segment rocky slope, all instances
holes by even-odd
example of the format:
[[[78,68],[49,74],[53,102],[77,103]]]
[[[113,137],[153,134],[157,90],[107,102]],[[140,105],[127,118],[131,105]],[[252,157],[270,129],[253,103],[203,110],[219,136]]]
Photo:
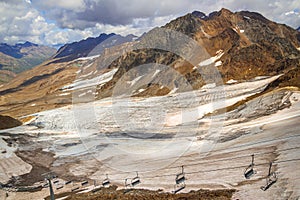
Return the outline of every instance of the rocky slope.
[[[4,116],[0,115],[0,130],[5,129],[12,128],[18,126],[22,124],[21,122],[15,119],[8,116]]]
[[[107,48],[127,42],[131,42],[136,36],[132,35],[129,35],[125,37],[113,33],[109,34],[104,34],[104,33],[99,36],[95,38],[88,38],[84,40],[78,42],[74,42],[70,44],[67,44],[61,47],[53,57],[56,63],[57,62],[65,62],[73,60],[77,58],[89,56],[92,56],[100,54],[105,48]]]
[[[56,51],[54,48],[44,46],[40,46],[29,42],[26,42],[22,44],[10,45],[3,43],[0,44],[0,84],[7,82],[13,78],[17,74],[32,68],[33,67],[40,64],[51,57]]]

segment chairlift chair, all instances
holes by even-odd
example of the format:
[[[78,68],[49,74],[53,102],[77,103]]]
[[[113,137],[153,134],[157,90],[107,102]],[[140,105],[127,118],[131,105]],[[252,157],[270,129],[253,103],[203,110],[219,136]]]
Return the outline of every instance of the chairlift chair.
[[[72,188],[71,191],[72,192],[76,191],[80,189],[81,188],[77,186],[77,187]]]
[[[130,179],[126,178],[125,181],[124,185],[125,187],[124,194],[125,194],[131,191],[131,183],[127,181]]]
[[[126,178],[125,181],[124,185],[126,190],[127,189],[131,186],[131,183],[128,183],[128,178]]]
[[[176,184],[179,184],[184,182],[185,180],[184,166],[182,166],[182,170],[181,173],[176,174],[176,176],[175,180]]]
[[[109,186],[110,185],[110,181],[108,177],[108,174],[106,174],[106,178],[103,180],[102,185],[104,187]]]
[[[139,175],[138,177],[138,172],[136,172],[136,177],[134,177],[131,181],[131,186],[133,187],[139,184],[140,183],[141,183]]]
[[[174,185],[174,189],[173,194],[175,194],[184,189],[186,185],[185,185],[184,181],[183,183],[177,184]]]
[[[253,174],[255,173],[254,168],[254,154],[250,155],[252,156],[252,161],[250,165],[245,169],[244,174],[244,175],[246,179],[250,179]]]
[[[277,180],[277,176],[275,172],[271,172],[272,164],[272,162],[270,162],[268,175],[266,179],[266,185],[262,186],[261,187],[262,190],[265,191],[271,187]]]
[[[63,188],[65,186],[62,185],[60,185],[56,187],[56,190],[59,190]]]
[[[49,183],[45,183],[41,186],[44,188],[48,188],[49,187]]]
[[[81,184],[81,186],[87,185],[88,183],[88,181],[83,181]]]
[[[71,184],[73,182],[70,180],[68,181],[67,182],[66,180],[65,185]]]

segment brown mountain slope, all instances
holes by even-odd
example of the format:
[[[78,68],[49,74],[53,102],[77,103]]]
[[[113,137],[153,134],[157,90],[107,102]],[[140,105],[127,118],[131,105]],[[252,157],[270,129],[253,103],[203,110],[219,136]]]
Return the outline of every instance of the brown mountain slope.
[[[44,64],[21,74],[11,83],[0,88],[0,114],[7,114],[13,116],[20,116],[65,105],[72,104],[72,90],[62,90],[64,86],[71,84],[75,79],[82,81],[89,80],[114,69],[117,70],[111,79],[101,84],[79,89],[77,94],[82,94],[92,88],[96,89],[95,95],[98,99],[111,96],[117,83],[121,80],[124,88],[132,89],[132,96],[146,96],[165,95],[177,87],[182,87],[177,92],[193,89],[197,89],[208,83],[215,81],[215,72],[211,70],[210,65],[201,67],[201,74],[196,64],[213,56],[219,55],[214,62],[218,62],[217,69],[222,79],[216,84],[223,84],[231,79],[241,82],[260,76],[284,75],[269,86],[270,91],[273,87],[294,86],[299,87],[300,48],[300,33],[290,27],[270,21],[257,13],[245,11],[233,13],[225,8],[208,16],[194,12],[178,18],[165,25],[163,28],[179,32],[191,38],[206,51],[203,55],[191,52],[195,62],[191,63],[173,52],[154,48],[140,48],[142,43],[150,43],[159,42],[176,47],[176,42],[169,37],[163,38],[155,34],[155,29],[144,35],[139,41],[131,42],[107,49],[98,58],[83,60],[74,60],[69,62]],[[149,63],[156,63],[161,72],[152,77],[151,73],[140,79],[146,83],[138,87],[131,81],[148,71],[138,70],[130,74],[128,72],[137,67]],[[163,70],[162,66],[169,66],[179,74],[180,78],[169,70]],[[79,97],[75,100],[82,101]]]
[[[8,116],[4,116],[0,115],[0,130],[5,129],[12,128],[18,126],[22,124],[21,122],[15,119]]]

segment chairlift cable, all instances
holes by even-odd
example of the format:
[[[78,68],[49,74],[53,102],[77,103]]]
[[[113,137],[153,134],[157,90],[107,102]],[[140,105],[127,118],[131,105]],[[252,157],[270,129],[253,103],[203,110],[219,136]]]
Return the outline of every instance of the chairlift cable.
[[[235,146],[228,148],[223,148],[215,150],[203,152],[198,153],[199,155],[209,153],[213,153],[222,151],[227,150],[236,149],[236,148],[252,146],[257,144],[266,143],[274,141],[280,141],[284,139],[289,139],[297,137],[300,137],[300,134],[296,135],[294,135],[286,137],[281,137],[279,138],[266,140],[253,143],[249,144],[246,144]],[[189,155],[184,155],[180,156],[180,158],[189,157],[191,156]],[[178,158],[178,156],[174,157],[168,157],[167,159],[173,159]],[[162,160],[165,161],[166,159],[162,158],[161,159],[157,159],[154,161],[158,161]],[[144,161],[144,163],[147,163],[152,161]]]
[[[184,164],[185,168],[187,168],[191,166],[195,166],[203,164],[207,164],[219,162],[229,160],[237,159],[247,157],[249,157],[248,153],[247,155],[245,155],[233,157],[224,158],[216,160],[209,161],[195,162],[197,163]],[[300,146],[298,147],[294,147],[283,149],[276,150],[276,152],[282,152],[295,149],[299,149],[300,147]],[[260,155],[270,154],[274,152],[272,151],[268,152],[266,152],[254,153],[254,154],[256,157]],[[128,174],[136,172],[137,171],[133,171],[129,172],[122,172],[114,173],[114,175],[117,175]],[[169,167],[166,169],[161,169],[163,170],[176,169],[182,167],[182,165],[175,166]],[[255,164],[255,166],[261,165],[259,164]],[[245,167],[249,166],[247,165],[248,166],[243,166]],[[275,161],[274,164],[276,163]]]

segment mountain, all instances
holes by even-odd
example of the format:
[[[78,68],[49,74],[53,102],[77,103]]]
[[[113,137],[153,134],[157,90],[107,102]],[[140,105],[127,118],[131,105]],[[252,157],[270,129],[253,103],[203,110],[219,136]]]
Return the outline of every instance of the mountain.
[[[91,37],[86,39],[87,40],[82,40],[78,42],[75,42],[62,46],[53,57],[56,63],[57,62],[65,62],[73,60],[77,58],[83,57],[92,56],[100,54],[103,50],[104,48],[108,48],[112,46],[118,45],[126,42],[130,42],[137,37],[133,35],[129,35],[125,37],[113,33],[109,34],[101,33],[98,37],[94,38]]]
[[[244,11],[234,13],[226,9],[211,13],[207,16],[203,13],[196,11],[171,21],[161,28],[179,32],[191,38],[206,50],[206,58],[196,58],[216,66],[222,79],[218,83],[213,83],[214,76],[209,65],[200,67],[193,65],[174,53],[160,49],[138,48],[141,44],[150,44],[154,41],[160,41],[165,44],[175,45],[173,39],[169,37],[162,38],[154,29],[147,33],[137,40],[132,41],[134,37],[130,36],[124,38],[113,34],[108,35],[102,34],[97,38],[93,38],[66,45],[60,48],[51,61],[44,65],[25,72],[15,78],[14,82],[0,88],[0,113],[16,116],[20,116],[53,108],[64,106],[72,103],[71,97],[78,92],[81,95],[91,91],[91,87],[95,89],[93,98],[76,99],[82,101],[89,101],[112,96],[116,84],[120,84],[125,88],[133,88],[131,95],[143,97],[167,95],[177,90],[179,86],[183,89],[176,92],[179,92],[193,89],[196,90],[208,84],[213,84],[219,85],[234,82],[238,83],[253,80],[258,77],[282,75],[271,83],[265,90],[289,86],[300,87],[299,77],[300,73],[300,33],[291,27],[270,21],[259,13]],[[174,74],[167,72],[162,69],[150,75],[142,76],[139,71],[129,74],[129,70],[148,63],[154,63],[169,66],[181,75],[184,79],[177,80]],[[102,52],[101,56],[97,57],[92,56]],[[167,84],[161,87],[158,82]],[[113,37],[120,38],[120,42]],[[84,59],[79,57],[89,56]],[[204,74],[207,79],[202,79]],[[105,40],[101,44],[97,42]]]
[[[5,83],[12,79],[17,74],[32,68],[33,67],[40,64],[50,57],[55,53],[55,49],[50,47],[42,46],[28,42],[23,43],[19,43],[14,45],[10,45],[5,43],[0,43],[0,83]]]
[[[295,30],[300,31],[300,26]]]
[[[299,77],[300,73],[299,67],[300,63],[300,33],[286,25],[278,24],[267,19],[259,13],[244,11],[233,13],[227,9],[223,9],[218,12],[214,12],[207,16],[200,12],[194,12],[178,18],[162,27],[180,32],[192,38],[205,48],[212,58],[219,57],[214,61],[218,63],[218,69],[223,79],[223,84],[230,80],[242,81],[249,80],[259,76],[271,76],[280,74],[284,74],[272,87],[293,85],[294,86],[300,87]],[[168,52],[150,49],[145,49],[127,53],[128,54],[114,61],[111,66],[118,66],[119,68],[112,80],[103,85],[98,88],[98,98],[107,97],[111,95],[115,85],[123,75],[134,67],[142,64],[151,63],[157,63],[165,65],[169,65],[185,76],[194,89],[199,89],[206,84],[198,70],[192,65],[183,61],[182,58]],[[164,90],[163,95],[168,93],[175,88],[173,77],[168,77],[164,74],[160,74],[160,77],[156,77],[156,81],[162,81],[169,78],[170,90]],[[163,94],[155,88],[145,92],[150,88],[138,88],[143,90],[143,95]],[[173,42],[170,39],[166,44]],[[154,40],[160,40],[154,36]],[[207,76],[212,72],[208,72]]]
[[[81,48],[81,45],[71,48],[62,56],[23,72],[8,84],[0,86],[0,114],[12,117],[21,121],[23,126],[2,132],[0,155],[1,189],[9,192],[9,198],[22,199],[49,198],[42,187],[46,187],[45,176],[53,177],[53,187],[57,197],[72,199],[114,199],[118,196],[123,199],[144,199],[198,199],[202,196],[208,199],[252,199],[259,197],[263,199],[300,199],[299,185],[300,175],[296,170],[300,163],[299,152],[299,142],[300,94],[299,89],[300,49],[299,32],[285,25],[273,22],[258,13],[243,11],[234,13],[226,9],[207,14],[196,11],[173,20],[161,28],[156,27],[137,39],[117,44],[109,37],[94,48]],[[118,186],[104,187],[101,183],[108,181]],[[144,189],[154,189],[155,193]]]

